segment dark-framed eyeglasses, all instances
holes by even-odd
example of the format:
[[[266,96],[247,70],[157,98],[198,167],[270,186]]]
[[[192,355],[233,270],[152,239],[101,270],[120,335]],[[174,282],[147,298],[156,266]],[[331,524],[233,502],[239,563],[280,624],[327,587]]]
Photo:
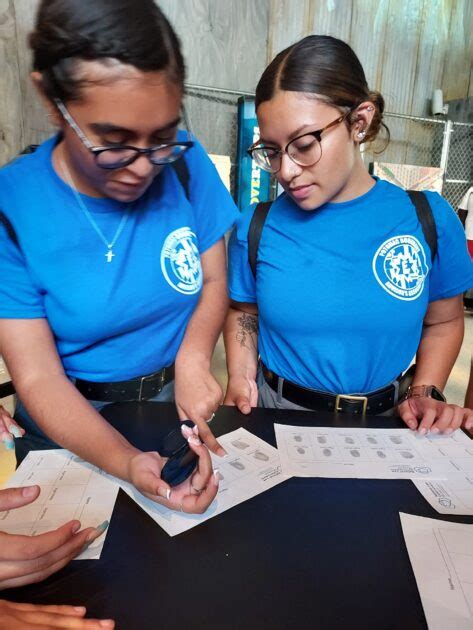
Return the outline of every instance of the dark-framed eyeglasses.
[[[194,146],[194,142],[190,140],[188,141],[170,142],[160,144],[147,148],[140,148],[126,145],[122,145],[110,147],[100,146],[96,146],[91,143],[72,117],[63,102],[59,99],[55,99],[55,103],[64,119],[74,131],[86,148],[91,152],[95,159],[97,166],[104,169],[111,170],[122,168],[128,166],[137,160],[141,155],[145,155],[153,165],[163,165],[171,163],[179,159],[190,148]]]
[[[322,128],[311,132],[305,133],[291,140],[284,149],[270,146],[265,146],[258,141],[249,148],[247,152],[260,168],[274,174],[278,172],[281,167],[283,154],[287,154],[290,159],[298,165],[306,167],[315,165],[319,162],[322,156],[322,134],[329,129],[338,125],[346,119],[352,110],[350,110]]]

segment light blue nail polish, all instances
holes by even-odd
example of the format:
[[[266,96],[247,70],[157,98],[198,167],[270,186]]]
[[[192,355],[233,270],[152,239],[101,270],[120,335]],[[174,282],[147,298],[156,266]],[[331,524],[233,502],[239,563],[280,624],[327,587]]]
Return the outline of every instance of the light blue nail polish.
[[[109,526],[109,522],[110,521],[106,520],[98,526],[97,527],[96,529],[99,530],[105,531],[108,527]]]
[[[14,441],[10,438],[6,439],[3,440],[7,450],[14,450]]]
[[[10,428],[10,431],[15,438],[21,438],[22,436],[22,434],[20,428],[14,425],[13,424]]]

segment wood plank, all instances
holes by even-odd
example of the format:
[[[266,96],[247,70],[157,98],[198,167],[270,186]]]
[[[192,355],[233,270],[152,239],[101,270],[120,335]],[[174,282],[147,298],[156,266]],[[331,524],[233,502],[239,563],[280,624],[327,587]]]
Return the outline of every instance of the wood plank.
[[[32,55],[28,43],[28,37],[34,26],[39,0],[14,0],[16,17],[16,26],[19,68],[20,72],[20,87],[22,98],[21,108],[24,131],[21,149],[31,144],[39,144],[52,135],[56,130],[50,123],[47,117],[47,113],[38,96],[30,78],[32,66]]]
[[[266,63],[266,54],[269,12],[268,1],[240,0],[189,0],[159,0],[159,5],[170,21],[181,39],[188,68],[188,82],[207,86],[246,91],[253,91]]]
[[[473,57],[473,3],[469,0],[457,0],[452,3],[449,33],[448,39],[449,43],[445,51],[446,56],[442,81],[442,86],[445,101],[467,97],[469,92],[470,76]]]
[[[431,116],[431,101],[433,90],[441,87],[446,52],[450,44],[449,37],[449,29],[452,5],[451,0],[424,0],[423,8],[419,26],[419,36],[420,44],[418,50],[416,69],[410,111],[413,115],[422,116]]]
[[[4,164],[14,157],[20,149],[22,140],[22,117],[17,114],[21,109],[21,92],[19,88],[19,73],[15,21],[15,8],[12,0],[0,0],[0,93],[2,97],[0,101],[0,165]]]
[[[269,26],[267,59],[268,63],[282,50],[309,34],[311,30],[310,23],[310,19],[312,8],[312,0],[270,0]]]
[[[311,0],[311,9],[309,19],[309,33],[313,34],[330,35],[338,38],[348,43],[350,39],[351,23],[353,7],[353,0]]]

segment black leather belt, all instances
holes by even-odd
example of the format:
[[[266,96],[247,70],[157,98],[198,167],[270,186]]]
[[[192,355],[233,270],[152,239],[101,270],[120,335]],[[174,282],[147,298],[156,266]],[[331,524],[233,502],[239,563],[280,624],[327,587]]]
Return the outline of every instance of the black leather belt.
[[[398,388],[393,384],[365,395],[359,394],[342,395],[308,389],[284,379],[281,393],[282,397],[298,405],[312,410],[360,414],[380,414],[394,407],[396,403],[396,393]],[[267,368],[261,361],[263,377],[270,387],[277,393],[279,376]]]
[[[165,385],[174,379],[174,364],[150,375],[139,377],[125,381],[115,382],[94,382],[76,379],[75,386],[84,397],[89,400],[95,400],[103,402],[115,402],[138,401],[148,400],[159,394]]]

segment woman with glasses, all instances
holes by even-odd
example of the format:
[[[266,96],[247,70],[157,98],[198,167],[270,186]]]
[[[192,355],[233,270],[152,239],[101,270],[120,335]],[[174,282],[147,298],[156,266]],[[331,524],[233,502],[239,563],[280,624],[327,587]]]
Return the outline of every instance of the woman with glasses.
[[[262,168],[274,174],[284,191],[271,205],[265,219],[260,213],[254,223],[255,206],[243,213],[231,237],[229,249],[229,283],[231,306],[225,327],[229,383],[225,400],[247,414],[257,404],[270,407],[378,414],[392,414],[394,407],[411,429],[451,432],[462,424],[473,427],[473,412],[445,403],[442,390],[459,351],[463,335],[462,292],[473,284],[473,273],[460,223],[449,205],[437,193],[425,193],[437,230],[437,254],[433,256],[408,192],[371,176],[363,164],[360,145],[375,139],[383,128],[384,101],[380,93],[369,90],[361,64],[348,44],[332,37],[310,36],[279,53],[261,76],[256,92],[256,108],[261,138],[249,149],[253,160]],[[414,378],[404,401],[399,400],[400,377],[416,354]],[[254,255],[257,225],[261,236]]]
[[[210,372],[210,358],[227,309],[224,235],[236,218],[237,210],[204,149],[190,133],[177,130],[183,116],[184,62],[176,35],[153,0],[44,0],[40,5],[35,29],[30,38],[34,68],[32,79],[59,132],[28,155],[21,156],[0,171],[0,349],[11,374],[19,399],[15,418],[27,433],[16,445],[20,456],[29,448],[49,448],[55,442],[114,475],[129,482],[158,502],[188,512],[204,512],[218,490],[208,451],[192,431],[185,433],[200,462],[191,478],[172,489],[160,477],[164,461],[156,452],[144,453],[133,447],[99,415],[98,410],[110,402],[141,400],[175,401],[180,418],[194,420],[207,447],[222,455],[222,450],[206,425],[224,396]]]

